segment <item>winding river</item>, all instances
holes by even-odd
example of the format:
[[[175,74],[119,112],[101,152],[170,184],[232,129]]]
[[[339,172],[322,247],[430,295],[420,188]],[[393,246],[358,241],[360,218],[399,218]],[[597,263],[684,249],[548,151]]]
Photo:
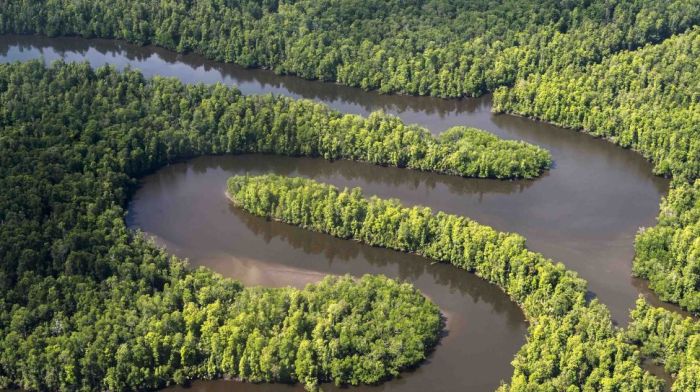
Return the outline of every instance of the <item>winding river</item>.
[[[651,174],[651,165],[637,154],[583,134],[515,116],[491,114],[490,98],[445,100],[424,97],[388,96],[332,84],[308,81],[209,61],[197,55],[180,55],[156,47],[139,47],[116,41],[24,36],[0,36],[0,62],[42,58],[48,62],[58,59],[136,68],[147,76],[160,75],[176,77],[187,83],[222,83],[238,86],[244,94],[273,93],[319,101],[343,112],[365,115],[377,109],[400,116],[405,122],[421,124],[436,134],[454,125],[467,125],[485,129],[503,137],[528,141],[550,150],[556,163],[553,169],[535,181],[508,181],[467,179],[350,162],[257,155],[202,157],[166,167],[143,179],[129,206],[128,224],[149,234],[173,253],[248,284],[303,286],[327,274],[382,274],[412,282],[439,305],[447,317],[446,335],[425,364],[393,381],[374,387],[359,387],[352,390],[417,391],[492,390],[510,377],[512,356],[524,342],[527,326],[521,311],[499,289],[474,276],[447,265],[426,263],[422,258],[342,240],[254,217],[232,207],[224,195],[225,181],[232,174],[273,172],[308,177],[342,186],[361,186],[367,194],[398,198],[407,204],[419,204],[470,217],[499,230],[518,232],[527,238],[529,247],[569,266],[589,282],[590,293],[608,306],[616,322],[624,325],[638,295],[642,294],[656,305],[660,304],[642,282],[631,277],[634,236],[640,227],[654,225],[660,199],[668,189],[668,181]],[[299,386],[211,381],[194,383],[189,390],[213,391],[226,390],[261,391],[304,390]]]

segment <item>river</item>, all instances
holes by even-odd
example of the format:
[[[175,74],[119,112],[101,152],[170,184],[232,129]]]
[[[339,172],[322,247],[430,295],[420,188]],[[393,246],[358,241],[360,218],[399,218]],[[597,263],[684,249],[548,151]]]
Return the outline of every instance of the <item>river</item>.
[[[361,186],[367,195],[399,198],[406,204],[424,204],[434,209],[467,216],[499,230],[518,232],[527,238],[528,247],[566,265],[588,281],[591,293],[609,307],[614,320],[623,326],[638,294],[659,305],[644,283],[631,277],[634,236],[640,227],[653,225],[661,196],[668,190],[668,181],[652,174],[651,165],[636,153],[577,132],[514,116],[492,114],[489,96],[476,99],[447,100],[424,97],[389,96],[328,83],[316,82],[209,61],[197,55],[181,55],[155,47],[140,47],[117,41],[4,35],[0,39],[0,62],[34,59],[87,61],[94,66],[111,64],[120,69],[130,66],[148,75],[172,76],[188,83],[223,83],[237,86],[245,94],[271,93],[316,100],[342,112],[365,115],[378,109],[396,115],[408,123],[418,123],[436,134],[454,125],[467,125],[487,130],[505,138],[524,140],[550,150],[555,166],[542,177],[531,181],[508,181],[468,179],[351,162],[258,155],[202,157],[168,166],[145,178],[130,203],[127,223],[153,237],[175,255],[189,258],[192,265],[202,265],[247,284],[302,286],[327,274],[350,274],[379,273],[411,282],[440,306],[447,319],[446,335],[428,361],[414,371],[376,387],[360,387],[352,390],[415,391],[493,390],[511,375],[510,359],[524,342],[527,326],[521,311],[495,286],[448,265],[426,263],[425,259],[338,239],[255,217],[232,207],[224,195],[225,179],[234,174],[271,172],[309,177],[342,186]],[[257,391],[303,390],[298,386],[240,384],[226,381],[195,382],[190,390],[214,391],[230,389]]]

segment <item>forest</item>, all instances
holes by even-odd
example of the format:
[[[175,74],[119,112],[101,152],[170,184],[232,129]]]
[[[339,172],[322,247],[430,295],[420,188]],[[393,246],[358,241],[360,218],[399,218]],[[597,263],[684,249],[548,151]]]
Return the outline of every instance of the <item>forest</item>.
[[[367,244],[418,254],[432,260],[448,263],[473,273],[497,285],[521,306],[530,323],[527,343],[519,350],[513,362],[514,371],[510,384],[501,386],[500,391],[562,390],[571,391],[663,391],[663,382],[642,369],[639,349],[628,341],[621,330],[613,326],[607,308],[596,300],[588,301],[586,282],[564,266],[526,248],[524,238],[516,234],[499,232],[465,217],[438,212],[434,213],[427,207],[403,207],[399,201],[365,197],[359,188],[343,189],[302,178],[263,175],[254,177],[234,176],[227,182],[227,193],[235,205],[251,213],[338,237],[356,240]],[[680,384],[674,383],[674,391],[681,391]]]
[[[340,384],[377,383],[421,362],[436,344],[443,325],[439,309],[410,285],[382,277],[330,278],[302,290],[250,288],[201,268],[194,271],[137,232],[128,230],[124,221],[126,199],[135,187],[137,177],[169,162],[197,154],[260,150],[301,155],[303,144],[292,136],[303,129],[304,118],[273,128],[271,114],[303,109],[312,118],[339,118],[320,105],[271,97],[243,98],[236,90],[218,86],[185,86],[171,79],[145,80],[136,70],[120,73],[109,67],[93,70],[86,64],[55,64],[48,68],[37,61],[0,65],[0,173],[0,388],[17,387],[32,390],[109,390],[114,391],[152,389],[197,378],[229,377],[252,381],[301,382],[312,389],[326,380]],[[288,145],[263,141],[275,129],[290,136]]]
[[[463,176],[508,179],[537,177],[551,165],[551,155],[542,148],[519,141],[507,140],[474,128],[455,127],[435,137],[422,127],[405,124],[395,117],[377,111],[366,118],[355,115],[340,114],[324,105],[305,100],[293,100],[285,97],[269,95],[246,97],[237,90],[220,85],[212,86],[185,86],[176,81],[159,78],[152,82],[145,81],[141,74],[129,73],[128,81],[112,82],[121,84],[118,99],[123,108],[115,109],[119,114],[112,122],[136,120],[158,124],[168,136],[146,142],[140,138],[124,142],[129,146],[120,157],[129,173],[144,173],[177,157],[200,155],[206,153],[269,153],[297,156],[321,157],[332,160],[345,159]],[[6,110],[8,122],[21,117],[27,109],[20,100],[8,100]],[[144,100],[148,100],[154,115],[137,106]],[[76,118],[71,126],[86,126],[92,131],[99,123],[81,125]],[[123,94],[133,89],[135,101],[129,101]],[[173,113],[179,117],[175,119],[164,118],[164,113]],[[103,70],[89,78],[101,80]],[[183,131],[191,128],[198,133]],[[88,83],[102,83],[91,79]],[[141,120],[145,116],[152,116],[147,120]]]
[[[664,300],[677,303],[694,312],[700,311],[700,265],[696,255],[700,240],[697,228],[700,215],[700,205],[697,201],[699,186],[694,184],[700,175],[700,30],[696,27],[687,33],[673,37],[658,45],[644,47],[640,50],[621,53],[583,70],[570,69],[534,76],[519,82],[512,88],[498,90],[494,97],[494,109],[502,111],[515,112],[585,131],[594,135],[607,138],[621,146],[637,150],[654,163],[656,172],[661,175],[672,176],[674,180],[670,194],[662,204],[657,226],[641,231],[636,240],[635,274],[649,280],[651,288]]]
[[[116,0],[51,0],[29,1],[10,0],[0,3],[0,33],[37,33],[50,36],[65,35],[122,39],[139,44],[154,44],[180,52],[194,51],[214,60],[237,63],[244,66],[269,68],[277,72],[386,92],[447,97],[477,96],[531,75],[599,62],[608,55],[654,43],[686,30],[700,21],[700,1],[696,0],[577,0],[465,1],[443,0],[274,0],[134,1]]]
[[[621,1],[448,1],[444,0],[380,1],[325,0],[321,1],[219,1],[175,2],[59,0],[26,2],[12,1],[0,3],[0,32],[114,38],[142,44],[153,44],[181,52],[194,51],[212,59],[317,79],[386,92],[449,97],[472,96],[494,91],[494,110],[528,116],[588,132],[640,152],[654,163],[657,174],[675,177],[674,188],[693,182],[700,172],[698,83],[700,42],[697,25],[700,17],[700,1],[625,0]],[[675,302],[692,311],[700,310],[700,279],[687,245],[699,237],[681,234],[686,227],[659,216],[660,226],[646,230],[636,241],[635,275],[649,280],[662,299]],[[478,158],[474,156],[468,164],[430,160],[424,148],[410,159],[405,152],[391,158],[363,150],[361,159],[381,163],[402,164],[471,176],[506,178],[533,178],[552,163],[543,151],[503,145]],[[331,158],[348,140],[334,139],[323,154]],[[480,162],[495,160],[493,168]]]
[[[263,153],[352,160],[467,177],[513,179],[538,177],[555,165],[548,151],[526,143],[506,140],[473,128],[455,127],[437,136],[382,112],[364,117],[340,114],[314,102],[270,95],[249,97],[222,85],[186,85],[168,78],[145,79],[139,72],[58,63],[49,67],[33,62],[0,66],[0,345],[0,386],[38,390],[125,390],[154,388],[198,378],[232,377],[252,381],[300,382],[313,389],[326,380],[342,384],[377,383],[421,362],[436,343],[442,325],[437,307],[410,286],[381,277],[331,278],[302,289],[247,288],[206,270],[193,270],[124,225],[125,206],[141,177],[169,163],[205,154]],[[700,314],[700,79],[700,0],[526,0],[522,1],[432,0],[242,0],[160,1],[10,0],[0,2],[0,33],[113,38],[143,45],[153,44],[182,53],[196,52],[210,59],[387,93],[456,97],[477,96],[493,92],[493,111],[530,117],[585,132],[639,152],[653,163],[655,174],[674,178],[654,227],[640,229],[635,241],[634,275],[646,279],[659,298]],[[499,391],[662,391],[662,382],[642,369],[642,357],[661,364],[674,378],[673,391],[700,390],[700,323],[639,300],[628,329],[614,326],[605,306],[594,300],[576,273],[526,248],[524,237],[498,231],[465,218],[364,195],[360,189],[341,190],[308,180],[264,176],[232,178],[227,187],[234,202],[249,212],[338,237],[420,255],[473,272],[504,290],[523,309],[530,323],[528,339],[513,361],[513,377]],[[388,334],[387,325],[402,325]]]

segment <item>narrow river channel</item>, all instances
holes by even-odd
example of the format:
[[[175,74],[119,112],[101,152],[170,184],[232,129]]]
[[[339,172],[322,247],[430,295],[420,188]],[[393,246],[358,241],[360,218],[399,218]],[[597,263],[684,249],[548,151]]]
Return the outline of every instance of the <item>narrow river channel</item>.
[[[187,83],[222,83],[238,86],[244,94],[272,93],[319,101],[342,112],[366,115],[375,109],[395,114],[408,123],[417,123],[437,134],[455,124],[478,127],[507,138],[524,140],[551,150],[556,166],[535,181],[474,180],[357,163],[256,155],[204,157],[168,166],[145,178],[129,205],[128,225],[146,232],[175,255],[189,258],[192,265],[203,265],[248,284],[303,286],[327,274],[351,274],[378,273],[412,282],[439,305],[447,318],[447,334],[426,363],[398,379],[375,387],[360,387],[352,390],[451,391],[489,391],[511,376],[510,359],[524,342],[527,325],[521,311],[499,289],[472,275],[447,265],[426,263],[422,258],[340,240],[257,218],[231,207],[223,193],[226,179],[233,174],[271,172],[309,177],[342,186],[361,186],[367,194],[398,198],[407,204],[423,204],[435,209],[467,216],[499,230],[517,232],[527,237],[529,248],[565,264],[588,281],[591,292],[609,307],[615,321],[623,326],[638,294],[658,303],[643,283],[631,277],[634,236],[640,227],[653,225],[661,196],[668,190],[668,181],[652,175],[651,165],[636,153],[577,132],[518,117],[490,113],[490,98],[445,100],[422,97],[388,96],[330,84],[279,76],[264,70],[252,70],[209,61],[197,55],[179,55],[161,48],[133,46],[119,41],[25,36],[0,36],[0,62],[33,60],[87,61],[94,66],[111,64],[121,69],[130,66],[148,75],[174,76]],[[190,390],[213,391],[223,390],[262,391],[302,390],[301,386],[258,385],[218,381],[194,383]]]

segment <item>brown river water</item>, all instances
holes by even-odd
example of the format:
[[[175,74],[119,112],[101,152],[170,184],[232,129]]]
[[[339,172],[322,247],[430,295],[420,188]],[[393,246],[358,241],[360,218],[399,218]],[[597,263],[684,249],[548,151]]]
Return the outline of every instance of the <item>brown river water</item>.
[[[652,175],[651,165],[636,153],[577,132],[514,116],[492,114],[489,96],[476,99],[446,100],[423,97],[389,96],[331,84],[310,81],[209,61],[197,55],[179,55],[161,48],[136,46],[117,41],[25,36],[0,36],[0,62],[23,61],[31,59],[85,61],[94,66],[109,64],[141,70],[147,76],[172,76],[188,83],[222,83],[238,86],[244,94],[271,93],[316,100],[342,112],[366,115],[375,109],[395,114],[408,123],[422,124],[436,134],[454,125],[467,125],[487,130],[505,138],[525,140],[550,150],[556,165],[542,177],[528,182],[468,179],[351,162],[258,155],[201,157],[166,167],[145,178],[130,203],[127,223],[153,237],[172,253],[250,285],[301,287],[328,274],[382,274],[410,282],[439,305],[447,319],[445,336],[438,347],[421,367],[383,385],[350,388],[365,391],[489,391],[511,375],[510,360],[525,340],[527,325],[521,311],[496,287],[468,273],[444,264],[432,264],[423,258],[343,240],[255,217],[232,207],[224,195],[226,178],[235,174],[272,172],[311,178],[341,186],[361,186],[366,194],[397,198],[407,205],[426,205],[438,210],[467,216],[499,230],[516,232],[526,236],[529,248],[565,264],[588,281],[591,294],[608,306],[615,321],[623,326],[638,294],[659,305],[644,283],[631,277],[634,236],[640,227],[654,225],[660,199],[668,190],[668,181]],[[303,391],[303,387],[274,384],[251,384],[220,380],[195,382],[187,391]]]

